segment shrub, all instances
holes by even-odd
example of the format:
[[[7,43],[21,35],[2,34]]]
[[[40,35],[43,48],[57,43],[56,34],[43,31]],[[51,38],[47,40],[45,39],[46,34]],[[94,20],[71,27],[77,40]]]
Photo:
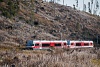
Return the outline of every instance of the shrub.
[[[8,18],[10,18],[16,15],[17,14],[19,9],[18,4],[17,2],[14,2],[10,0],[6,1],[8,2],[5,2],[6,6],[2,7],[0,7],[0,9],[2,13],[2,15]],[[1,3],[3,1],[1,0],[0,0]]]
[[[2,11],[2,15],[8,18],[11,18],[11,16],[9,12],[5,10],[6,11]]]
[[[0,2],[3,2],[3,0],[0,0]]]
[[[11,58],[5,58],[2,63],[4,66],[4,64],[11,65],[13,62]]]
[[[38,26],[39,25],[39,21],[32,20],[30,19],[31,20],[26,20],[26,23],[31,25],[34,26],[32,25]]]

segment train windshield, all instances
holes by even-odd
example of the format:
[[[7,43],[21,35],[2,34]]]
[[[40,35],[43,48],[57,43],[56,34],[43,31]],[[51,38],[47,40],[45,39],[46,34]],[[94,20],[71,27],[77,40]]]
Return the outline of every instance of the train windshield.
[[[32,40],[28,40],[26,43],[26,46],[34,46],[34,44]]]

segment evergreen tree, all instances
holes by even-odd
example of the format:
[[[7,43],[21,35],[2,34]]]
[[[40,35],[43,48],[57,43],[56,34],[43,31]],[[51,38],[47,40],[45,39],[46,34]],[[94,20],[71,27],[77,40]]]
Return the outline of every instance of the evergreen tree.
[[[8,18],[12,18],[12,17],[16,16],[19,10],[19,4],[18,0],[13,1],[15,0],[10,0],[4,1],[6,0],[0,0],[0,2],[4,2],[7,6],[3,7],[0,7],[0,12],[1,10],[2,15]]]

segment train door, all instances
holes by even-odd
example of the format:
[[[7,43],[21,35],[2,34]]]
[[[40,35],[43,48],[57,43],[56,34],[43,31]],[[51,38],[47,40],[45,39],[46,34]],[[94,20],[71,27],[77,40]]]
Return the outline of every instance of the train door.
[[[94,46],[92,41],[91,43],[90,41],[90,45],[88,46],[93,47]]]
[[[42,49],[42,42],[40,40],[39,45],[39,49]]]
[[[64,48],[65,44],[64,46],[64,41],[62,41],[61,44],[61,48]]]
[[[69,47],[67,45],[67,42],[63,42],[63,47],[65,48]]]
[[[71,42],[70,47],[71,48],[75,48],[75,42]]]
[[[84,46],[84,42],[81,42],[81,46]]]
[[[54,42],[51,42],[50,45],[50,47],[54,47]]]
[[[68,48],[69,48],[71,44],[70,40],[68,40],[67,43]]]
[[[34,48],[39,49],[40,47],[39,43],[34,43]]]

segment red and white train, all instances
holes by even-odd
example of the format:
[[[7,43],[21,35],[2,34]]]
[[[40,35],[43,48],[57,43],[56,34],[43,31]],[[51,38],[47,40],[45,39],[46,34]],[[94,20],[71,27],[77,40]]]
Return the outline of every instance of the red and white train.
[[[47,49],[51,47],[58,48],[78,48],[89,47],[93,47],[94,45],[93,46],[93,41],[76,41],[64,40],[66,41],[60,40],[51,41],[43,40],[38,40],[32,41],[34,40],[30,40],[28,41],[27,42],[26,46],[27,48],[38,49]]]

